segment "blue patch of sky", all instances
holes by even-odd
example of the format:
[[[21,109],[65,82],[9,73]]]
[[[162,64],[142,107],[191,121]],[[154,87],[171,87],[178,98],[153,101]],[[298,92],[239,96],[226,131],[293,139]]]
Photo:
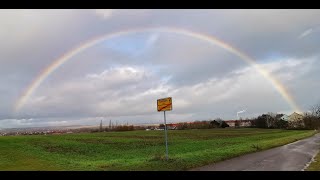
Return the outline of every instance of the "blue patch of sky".
[[[286,59],[286,57],[280,53],[276,52],[272,52],[274,53],[269,53],[263,60],[264,63],[268,63],[280,61]]]
[[[144,56],[148,51],[152,49],[153,45],[157,40],[159,36],[159,33],[147,33],[137,33],[125,35],[109,39],[101,43],[98,47],[106,50],[106,51],[110,50],[114,51],[125,56],[119,56],[120,60],[106,61],[106,66],[109,67],[114,66],[112,67],[131,66],[142,66],[150,70],[155,74],[159,74],[164,67],[160,65],[156,65],[150,61],[146,60]]]
[[[110,39],[104,42],[105,47],[119,52],[122,53],[130,55],[134,55],[139,52],[145,49],[146,49],[147,43],[151,33],[134,33],[136,34],[125,35],[123,36]]]

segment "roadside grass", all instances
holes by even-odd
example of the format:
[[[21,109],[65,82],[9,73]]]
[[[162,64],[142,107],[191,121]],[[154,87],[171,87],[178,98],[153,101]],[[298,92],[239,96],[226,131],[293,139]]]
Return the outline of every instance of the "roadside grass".
[[[314,159],[314,161],[310,164],[306,170],[307,171],[320,171],[320,152],[318,152],[318,153]]]
[[[255,128],[241,128],[237,129],[229,128],[224,129],[181,130],[168,131],[169,161],[165,160],[164,131],[141,131],[119,132],[88,133],[72,134],[37,136],[12,136],[0,137],[0,170],[91,170],[95,171],[108,170],[118,171],[121,170],[184,170],[205,165],[249,153],[263,150],[287,144],[313,135],[315,131],[301,130],[257,129]]]

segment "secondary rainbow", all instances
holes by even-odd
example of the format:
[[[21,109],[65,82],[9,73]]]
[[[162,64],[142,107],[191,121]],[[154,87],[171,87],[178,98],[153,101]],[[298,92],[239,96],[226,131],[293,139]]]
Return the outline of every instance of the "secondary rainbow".
[[[188,36],[197,39],[202,40],[213,45],[215,45],[237,56],[245,62],[256,69],[261,75],[271,82],[274,87],[279,93],[286,101],[294,111],[302,112],[299,107],[290,94],[282,84],[265,69],[256,63],[254,59],[237,49],[226,43],[211,35],[206,34],[192,31],[185,29],[174,27],[147,27],[142,28],[135,28],[114,32],[105,34],[94,38],[81,44],[77,47],[67,52],[57,59],[40,73],[32,82],[26,89],[22,95],[19,99],[15,106],[15,112],[18,112],[26,103],[30,97],[46,78],[66,62],[76,55],[89,48],[100,43],[109,39],[117,37],[134,33],[145,32],[160,32],[171,33]]]

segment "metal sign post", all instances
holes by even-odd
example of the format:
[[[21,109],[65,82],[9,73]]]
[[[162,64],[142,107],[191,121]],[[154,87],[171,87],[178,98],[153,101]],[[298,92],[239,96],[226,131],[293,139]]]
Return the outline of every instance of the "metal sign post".
[[[167,132],[166,117],[165,111],[166,112],[165,110],[164,113],[164,118],[165,132],[165,137],[166,151],[166,160],[168,160],[168,147]]]
[[[172,98],[170,97],[166,98],[160,99],[157,100],[157,108],[158,112],[163,111],[164,113],[164,119],[165,133],[165,137],[166,153],[166,160],[168,160],[168,137],[167,132],[166,115],[166,111],[171,111],[172,109]]]

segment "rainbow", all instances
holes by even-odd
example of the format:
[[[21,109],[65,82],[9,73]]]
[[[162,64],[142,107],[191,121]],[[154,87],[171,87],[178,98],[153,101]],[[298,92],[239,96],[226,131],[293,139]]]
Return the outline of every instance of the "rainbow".
[[[299,107],[294,100],[290,94],[282,84],[266,70],[258,64],[256,63],[254,59],[237,49],[213,36],[184,29],[173,27],[146,27],[142,28],[135,28],[104,34],[106,35],[99,36],[89,40],[81,44],[77,47],[67,52],[57,59],[56,59],[38,75],[26,89],[15,105],[15,112],[18,112],[28,100],[33,93],[41,84],[46,78],[61,66],[68,61],[74,56],[91,47],[106,40],[117,37],[134,33],[145,32],[153,32],[155,31],[160,32],[171,33],[188,36],[197,39],[201,40],[213,45],[220,47],[236,56],[237,56],[249,65],[253,67],[265,78],[271,82],[271,83],[278,92],[281,95],[294,111],[302,112]]]

